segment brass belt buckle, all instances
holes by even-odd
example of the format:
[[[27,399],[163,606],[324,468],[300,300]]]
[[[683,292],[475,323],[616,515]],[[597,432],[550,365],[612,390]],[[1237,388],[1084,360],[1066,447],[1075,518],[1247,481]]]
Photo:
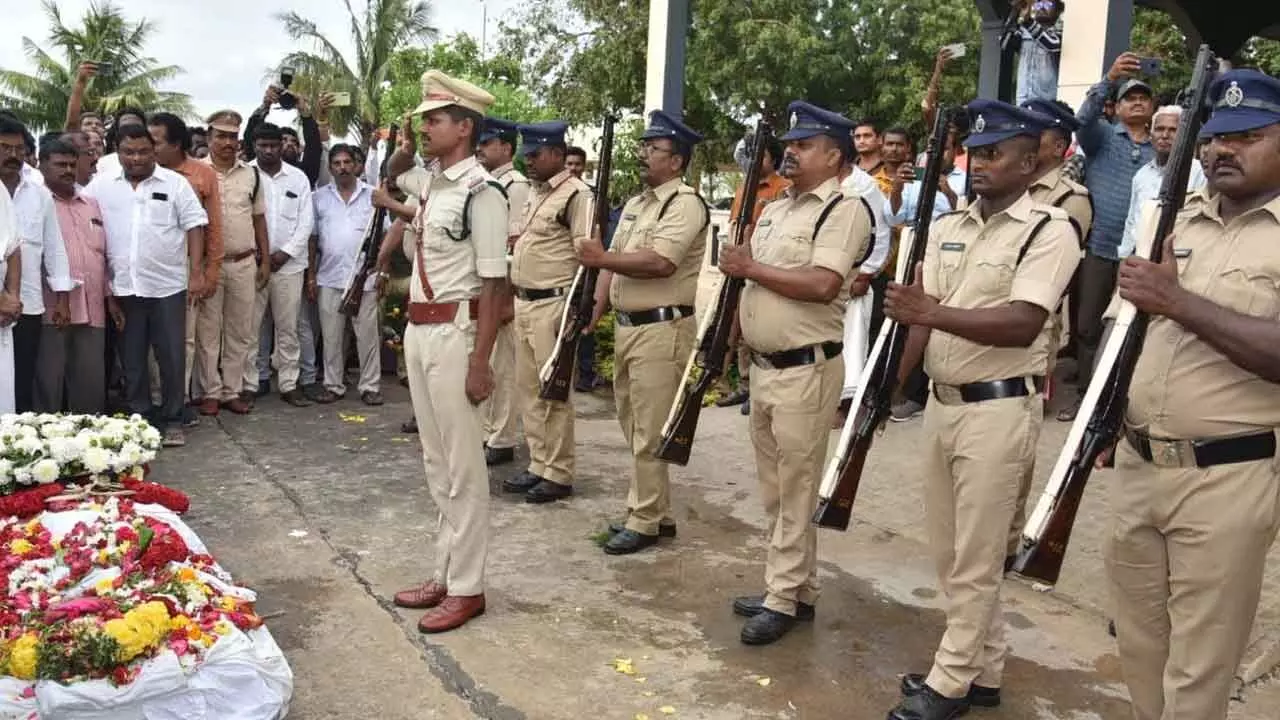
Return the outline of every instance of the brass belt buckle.
[[[1184,440],[1173,440],[1153,438],[1148,437],[1148,442],[1151,450],[1152,464],[1161,467],[1177,468],[1195,464],[1187,461],[1193,457],[1189,442]]]

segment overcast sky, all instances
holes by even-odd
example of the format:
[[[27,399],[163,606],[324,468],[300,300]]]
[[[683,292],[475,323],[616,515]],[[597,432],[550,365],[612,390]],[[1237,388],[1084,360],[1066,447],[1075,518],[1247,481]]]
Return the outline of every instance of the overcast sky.
[[[312,18],[327,35],[349,53],[351,47],[349,25],[343,0],[167,0],[160,2],[137,0],[113,0],[132,21],[146,16],[158,26],[146,51],[164,65],[179,65],[187,72],[164,88],[189,93],[202,117],[221,108],[232,108],[247,112],[260,103],[266,77],[281,57],[296,47],[273,16],[294,9]],[[49,52],[54,48],[48,43],[48,23],[39,0],[5,0],[4,27],[0,31],[0,67],[30,72],[34,70],[22,51],[21,38],[27,36]],[[494,48],[498,22],[514,8],[517,0],[435,0],[434,22],[443,37],[464,32],[480,38],[484,26],[482,6],[487,6],[488,48]],[[76,26],[90,0],[58,0],[65,24]],[[356,0],[351,3],[358,10],[365,4]]]

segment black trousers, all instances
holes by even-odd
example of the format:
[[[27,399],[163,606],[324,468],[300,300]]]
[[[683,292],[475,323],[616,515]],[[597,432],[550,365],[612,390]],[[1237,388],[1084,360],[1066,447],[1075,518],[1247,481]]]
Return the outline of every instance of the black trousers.
[[[1079,304],[1077,356],[1080,394],[1083,395],[1090,382],[1103,332],[1102,316],[1110,302],[1115,288],[1119,262],[1088,253],[1079,266]]]
[[[43,314],[23,314],[15,324],[13,332],[14,350],[14,367],[15,408],[18,413],[34,411],[34,395],[35,379],[43,322]]]
[[[882,272],[874,277],[871,282],[872,303],[868,334],[867,347],[868,355],[872,350],[879,334],[885,318],[884,311],[884,302],[887,287],[890,281],[890,276]]]
[[[153,351],[159,368],[162,403],[158,413],[152,417],[153,424],[163,429],[181,427],[184,396],[185,329],[187,306],[187,292],[183,291],[163,298],[120,297],[119,302],[125,318],[125,323],[120,339],[120,352],[126,384],[125,396],[129,411],[147,416],[152,414],[148,350]]]

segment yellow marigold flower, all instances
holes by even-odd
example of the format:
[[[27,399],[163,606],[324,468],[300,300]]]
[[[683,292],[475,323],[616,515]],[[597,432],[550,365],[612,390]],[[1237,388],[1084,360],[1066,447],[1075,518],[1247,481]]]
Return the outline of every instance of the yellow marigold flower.
[[[111,578],[103,578],[96,583],[95,588],[96,593],[101,596],[110,593],[113,589],[114,583]]]
[[[35,534],[39,531],[41,524],[38,519],[32,519],[26,524],[25,529],[27,534]]]
[[[177,579],[181,582],[193,582],[198,578],[197,574],[191,567],[181,567],[177,573]]]
[[[214,631],[217,635],[222,636],[228,635],[232,629],[232,625],[228,622],[224,620],[219,620],[214,626]]]
[[[236,610],[238,606],[238,602],[234,597],[228,596],[222,596],[219,600],[219,605],[220,609],[230,612]]]
[[[16,555],[24,555],[32,551],[34,545],[25,539],[18,538],[11,541],[9,545],[10,552]]]
[[[204,634],[198,626],[192,625],[187,628],[187,634],[188,640],[195,642],[199,642],[204,639]]]
[[[109,556],[108,552],[104,549],[98,551],[96,558],[99,564],[105,564],[109,561]]]
[[[34,633],[27,633],[13,642],[9,653],[8,667],[9,674],[20,679],[27,680],[35,679],[37,664],[39,637]]]
[[[170,619],[170,625],[171,629],[185,629],[191,626],[192,622],[188,616],[184,615],[178,615]]]

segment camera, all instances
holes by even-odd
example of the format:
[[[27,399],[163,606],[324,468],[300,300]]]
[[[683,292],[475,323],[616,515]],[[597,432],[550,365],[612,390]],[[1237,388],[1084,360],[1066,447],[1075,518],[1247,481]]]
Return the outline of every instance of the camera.
[[[283,66],[280,71],[279,83],[282,89],[278,96],[278,102],[281,108],[287,110],[291,110],[295,108],[297,104],[297,99],[295,95],[288,90],[294,79],[295,69],[288,66]]]

